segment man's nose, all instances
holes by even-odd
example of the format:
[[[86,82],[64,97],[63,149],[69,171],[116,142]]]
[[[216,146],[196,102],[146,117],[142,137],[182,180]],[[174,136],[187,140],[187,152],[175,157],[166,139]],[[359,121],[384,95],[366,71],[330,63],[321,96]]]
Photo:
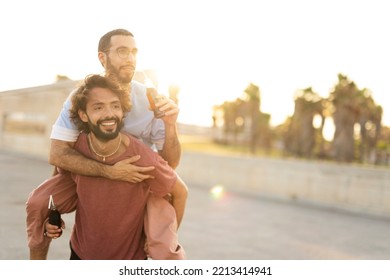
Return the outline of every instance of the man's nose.
[[[114,111],[111,107],[107,106],[104,111],[104,117],[106,118],[115,116]]]
[[[131,64],[135,65],[136,59],[136,55],[134,53],[130,52],[129,53],[127,56],[126,60],[129,62],[131,62]]]

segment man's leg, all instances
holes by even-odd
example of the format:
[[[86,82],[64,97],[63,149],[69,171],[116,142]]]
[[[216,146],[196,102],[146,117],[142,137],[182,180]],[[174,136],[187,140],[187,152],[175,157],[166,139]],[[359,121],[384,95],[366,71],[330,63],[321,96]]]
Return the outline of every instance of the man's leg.
[[[30,248],[30,260],[46,260],[47,258],[49,247],[49,245],[46,246],[46,247],[38,249],[39,248],[32,249],[34,248]]]
[[[150,194],[147,201],[145,217],[144,218],[144,227],[146,238],[146,252],[148,256],[155,260],[181,260],[186,259],[185,249],[179,244],[177,230],[177,221],[175,209],[166,198],[161,198],[154,195]]]
[[[30,249],[30,259],[46,259],[51,239],[44,236],[45,229],[44,225],[48,218],[48,204],[50,195],[52,195],[57,208],[60,213],[70,213],[76,209],[77,200],[76,187],[75,183],[72,179],[70,173],[66,172],[67,173],[60,173],[52,177],[44,182],[38,187],[31,192],[26,203],[26,208],[27,216],[26,221],[27,225],[28,245]]]

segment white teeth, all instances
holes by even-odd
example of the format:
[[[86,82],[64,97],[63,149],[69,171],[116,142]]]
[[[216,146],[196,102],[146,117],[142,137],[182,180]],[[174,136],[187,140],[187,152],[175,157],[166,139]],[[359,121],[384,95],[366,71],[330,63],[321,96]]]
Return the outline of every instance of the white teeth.
[[[115,122],[107,122],[109,123],[105,122],[107,123],[102,123],[103,126],[110,126],[115,124]]]

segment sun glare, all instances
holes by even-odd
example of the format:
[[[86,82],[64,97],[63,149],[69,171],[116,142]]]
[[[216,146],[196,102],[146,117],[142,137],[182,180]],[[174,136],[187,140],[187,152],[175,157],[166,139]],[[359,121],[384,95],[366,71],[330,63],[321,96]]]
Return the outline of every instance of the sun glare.
[[[210,193],[213,199],[217,200],[221,199],[224,195],[225,194],[224,189],[225,188],[221,185],[217,185],[213,187],[212,187],[210,191]]]
[[[3,53],[9,54],[3,57],[0,73],[3,78],[0,86],[3,90],[51,83],[57,74],[65,75],[73,79],[82,79],[87,74],[103,72],[95,54],[97,40],[105,31],[120,27],[129,28],[136,36],[140,48],[137,70],[156,69],[159,76],[158,87],[161,93],[168,95],[168,87],[174,83],[180,88],[179,97],[180,114],[179,121],[206,126],[212,125],[212,107],[238,98],[249,83],[253,82],[261,88],[261,112],[271,114],[271,125],[278,125],[294,112],[293,94],[296,90],[312,86],[321,96],[327,96],[339,73],[347,75],[362,88],[372,89],[374,100],[384,107],[383,123],[389,125],[390,115],[386,106],[388,87],[386,70],[390,64],[389,41],[385,36],[389,20],[383,3],[336,1],[325,1],[319,5],[283,1],[289,9],[280,10],[280,3],[276,1],[225,1],[222,10],[220,1],[196,1],[189,3],[182,1],[154,1],[152,10],[150,1],[132,1],[133,9],[139,11],[128,16],[128,9],[116,9],[114,13],[108,13],[106,5],[96,5],[96,10],[88,21],[83,20],[84,12],[90,8],[81,0],[77,10],[72,11],[72,5],[63,7],[64,11],[60,16],[55,5],[47,5],[47,9],[55,8],[54,12],[40,11],[29,13],[29,9],[20,10],[18,5],[10,1],[1,20],[4,26],[13,26],[4,30],[4,37],[13,38],[13,44],[4,46]],[[51,22],[57,31],[49,36],[45,33],[47,22]],[[22,13],[28,25],[22,23],[13,15]],[[41,44],[30,44],[29,51],[25,52],[25,42],[41,41]],[[24,62],[23,67],[15,68],[15,58]],[[77,15],[70,24],[68,18],[69,13]],[[34,1],[25,1],[27,6],[35,7]],[[14,37],[22,31],[27,37]],[[331,12],[334,16],[330,22],[327,14]],[[168,8],[174,3],[175,9]],[[107,20],[102,21],[102,14]]]

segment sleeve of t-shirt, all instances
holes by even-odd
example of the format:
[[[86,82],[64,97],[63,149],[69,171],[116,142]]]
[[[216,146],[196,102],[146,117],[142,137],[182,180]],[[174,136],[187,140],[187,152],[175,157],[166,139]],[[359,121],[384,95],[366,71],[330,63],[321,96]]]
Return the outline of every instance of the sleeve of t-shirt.
[[[177,176],[175,172],[162,157],[156,154],[155,168],[152,173],[155,179],[150,179],[149,181],[151,192],[155,195],[159,197],[163,197],[172,191],[173,187],[177,180]]]
[[[52,127],[52,130],[50,138],[53,139],[60,140],[68,142],[75,142],[79,136],[79,132],[76,126],[70,118],[70,114],[69,110],[70,110],[72,105],[71,102],[71,95],[74,93],[72,92],[64,103],[61,111],[55,123]]]

